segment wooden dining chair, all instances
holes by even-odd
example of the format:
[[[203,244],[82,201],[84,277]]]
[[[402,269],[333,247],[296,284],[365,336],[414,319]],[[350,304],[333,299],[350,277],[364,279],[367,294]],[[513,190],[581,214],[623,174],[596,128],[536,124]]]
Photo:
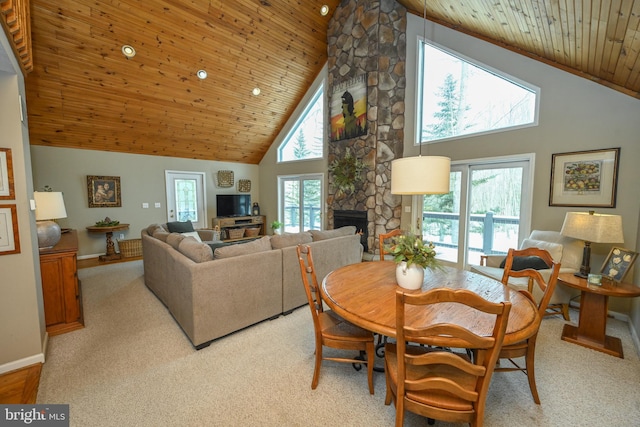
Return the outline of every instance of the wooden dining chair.
[[[491,378],[504,337],[511,307],[511,302],[491,303],[472,291],[461,289],[438,288],[422,293],[413,293],[398,289],[396,293],[396,343],[388,343],[385,347],[385,369],[387,384],[385,404],[396,403],[396,427],[403,426],[405,409],[433,420],[434,419],[450,422],[464,422],[474,426],[483,426],[486,398]],[[459,325],[447,323],[430,323],[425,320],[426,311],[435,312],[448,309],[453,304],[462,304],[468,307],[468,315],[479,319],[488,316],[487,335],[482,337]],[[475,349],[477,357],[472,359],[465,353],[452,353],[451,349]],[[418,319],[419,326],[411,326],[413,319]],[[407,342],[424,344],[428,347],[407,344]]]
[[[528,278],[528,289],[519,291],[537,305],[538,316],[535,332],[532,336],[525,340],[514,344],[503,346],[499,356],[500,360],[508,360],[508,366],[499,366],[494,370],[498,372],[521,371],[527,375],[531,393],[536,404],[540,404],[535,378],[535,349],[538,331],[555,288],[560,270],[561,264],[554,261],[549,252],[543,249],[533,247],[519,250],[510,249],[506,259],[502,282],[505,286],[511,277],[523,277]],[[514,271],[513,266],[516,257],[538,257],[552,270],[547,281],[538,270],[530,268]],[[524,367],[517,363],[514,359],[524,357]]]
[[[374,356],[374,337],[372,332],[358,327],[343,319],[333,311],[324,309],[313,262],[311,246],[301,244],[297,246],[297,251],[302,278],[312,316],[315,336],[315,365],[311,389],[316,389],[318,384],[322,360],[356,364],[366,364],[367,369],[369,392],[374,395],[373,378]],[[367,360],[345,357],[323,357],[323,346],[344,350],[353,350],[360,351],[360,356],[366,351]]]
[[[398,236],[402,234],[402,230],[400,229],[395,229],[388,233],[380,234],[379,237],[379,247],[380,261],[385,260],[385,256],[383,256],[387,253],[384,248],[386,240],[396,236]]]

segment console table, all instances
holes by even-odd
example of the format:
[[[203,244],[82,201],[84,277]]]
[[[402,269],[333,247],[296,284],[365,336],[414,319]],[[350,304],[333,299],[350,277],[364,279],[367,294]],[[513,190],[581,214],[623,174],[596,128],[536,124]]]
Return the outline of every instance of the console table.
[[[107,261],[116,260],[121,258],[120,254],[115,252],[115,246],[112,239],[113,233],[114,231],[125,230],[129,228],[129,224],[120,224],[116,226],[101,227],[99,226],[90,226],[85,228],[90,232],[95,233],[105,233],[106,237],[106,254],[99,257],[100,261]]]
[[[40,250],[40,265],[46,330],[51,335],[57,335],[79,329],[84,327],[81,288],[81,284],[77,277],[77,260],[78,242],[76,229],[62,234],[59,243],[53,247]]]
[[[581,291],[579,320],[578,325],[566,324],[563,329],[561,338],[566,341],[622,358],[624,358],[621,341],[619,338],[606,335],[606,325],[608,310],[608,300],[609,296],[618,297],[640,297],[640,287],[625,282],[617,283],[603,278],[601,286],[589,285],[586,279],[575,276],[571,273],[561,273],[557,280],[568,286]]]

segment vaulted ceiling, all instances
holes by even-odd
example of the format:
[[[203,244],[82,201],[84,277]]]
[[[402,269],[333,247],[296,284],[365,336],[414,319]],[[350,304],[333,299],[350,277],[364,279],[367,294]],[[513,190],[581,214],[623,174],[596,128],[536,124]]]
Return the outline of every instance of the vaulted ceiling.
[[[33,45],[33,71],[27,75],[27,103],[31,144],[258,164],[324,64],[327,56],[326,31],[330,17],[340,0],[311,1],[307,0],[106,0],[31,0],[31,25]],[[427,13],[429,19],[605,85],[633,97],[640,97],[640,32],[640,0],[428,0]],[[397,0],[415,14],[423,16],[423,0]],[[135,47],[136,55],[128,60],[121,51],[123,44]],[[318,12],[322,3],[330,7],[329,15],[323,16]],[[209,76],[201,81],[196,75],[197,70],[205,70]],[[258,86],[261,95],[254,96],[251,91]]]

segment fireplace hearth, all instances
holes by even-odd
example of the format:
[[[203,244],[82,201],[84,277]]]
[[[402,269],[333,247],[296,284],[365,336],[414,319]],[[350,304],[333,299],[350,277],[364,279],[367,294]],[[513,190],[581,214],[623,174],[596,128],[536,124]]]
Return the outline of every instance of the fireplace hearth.
[[[345,226],[356,226],[356,232],[361,234],[361,243],[364,248],[364,253],[368,252],[368,228],[367,213],[366,211],[346,210],[334,210],[334,228],[336,229]]]

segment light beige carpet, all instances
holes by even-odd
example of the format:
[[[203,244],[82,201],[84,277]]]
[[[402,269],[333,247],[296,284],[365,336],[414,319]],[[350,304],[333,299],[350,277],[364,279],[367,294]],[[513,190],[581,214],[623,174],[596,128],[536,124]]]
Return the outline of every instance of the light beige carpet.
[[[167,310],[143,284],[142,260],[81,270],[86,328],[51,338],[46,363],[43,367],[37,403],[69,403],[72,426],[389,426],[394,424],[395,409],[384,405],[385,388],[384,373],[375,374],[375,396],[368,393],[365,371],[356,372],[350,365],[327,362],[323,365],[318,389],[310,390],[314,356],[313,332],[308,307],[302,307],[289,315],[265,322],[216,341],[202,351],[195,351]],[[493,377],[484,425],[491,427],[531,426],[578,426],[597,425],[626,427],[640,425],[640,364],[626,323],[609,319],[608,333],[623,338],[625,359],[619,359],[560,340],[563,319],[553,317],[544,319],[539,336],[536,367],[541,406],[533,403],[524,374],[518,373],[496,373]],[[408,413],[405,426],[427,426],[425,419]],[[453,425],[436,421],[436,427]]]

